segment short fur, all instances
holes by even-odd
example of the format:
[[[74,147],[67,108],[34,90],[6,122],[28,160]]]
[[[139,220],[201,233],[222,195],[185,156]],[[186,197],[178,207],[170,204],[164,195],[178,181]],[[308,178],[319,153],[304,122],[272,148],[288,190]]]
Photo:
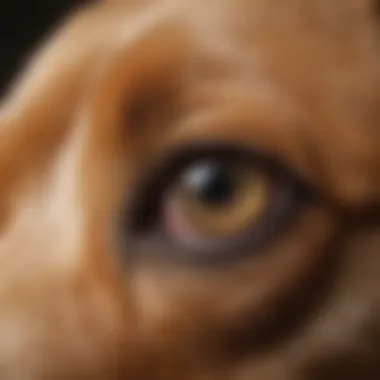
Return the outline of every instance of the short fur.
[[[177,0],[111,1],[92,5],[71,16],[35,56],[0,107],[0,228],[0,379],[88,379],[289,380],[340,379],[371,380],[380,379],[380,226],[379,219],[380,181],[380,37],[378,5],[375,1],[291,0]],[[120,250],[113,238],[113,229],[126,201],[130,200],[139,174],[162,153],[198,139],[234,141],[271,154],[295,170],[317,190],[318,202],[308,205],[280,235],[243,263],[220,269],[189,268],[119,260]]]

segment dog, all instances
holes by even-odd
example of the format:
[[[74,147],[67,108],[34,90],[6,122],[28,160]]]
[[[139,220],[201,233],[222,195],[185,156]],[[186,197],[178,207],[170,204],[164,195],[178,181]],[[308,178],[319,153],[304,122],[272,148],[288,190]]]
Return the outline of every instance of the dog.
[[[106,379],[193,380],[298,380],[331,379],[374,380],[380,378],[380,45],[380,16],[378,0],[285,0],[108,0],[87,4],[69,16],[28,62],[0,106],[1,259],[0,292],[0,378],[6,380]]]

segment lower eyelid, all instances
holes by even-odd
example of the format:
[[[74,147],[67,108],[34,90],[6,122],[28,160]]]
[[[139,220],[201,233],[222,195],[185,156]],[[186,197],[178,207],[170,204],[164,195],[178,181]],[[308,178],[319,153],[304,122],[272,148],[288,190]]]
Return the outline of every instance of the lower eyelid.
[[[163,227],[168,234],[175,237],[179,240],[185,243],[193,244],[197,242],[197,232],[195,228],[184,218],[179,201],[176,197],[172,198],[170,197],[166,197],[164,214],[162,218],[164,225]]]

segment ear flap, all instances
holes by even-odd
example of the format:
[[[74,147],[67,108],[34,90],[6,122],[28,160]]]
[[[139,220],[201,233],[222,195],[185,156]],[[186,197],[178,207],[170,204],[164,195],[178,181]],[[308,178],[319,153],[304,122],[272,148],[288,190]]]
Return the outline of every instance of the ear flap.
[[[93,65],[94,55],[102,53],[102,42],[106,42],[104,37],[108,31],[100,22],[91,21],[92,14],[82,14],[73,20],[52,38],[50,42],[38,53],[26,67],[10,91],[2,100],[0,107],[0,180],[1,187],[0,202],[0,213],[3,218],[2,205],[12,193],[15,184],[21,179],[25,179],[41,162],[45,162],[53,154],[68,130],[73,112],[78,101],[78,97],[83,89],[86,70]],[[97,28],[91,31],[91,25]]]

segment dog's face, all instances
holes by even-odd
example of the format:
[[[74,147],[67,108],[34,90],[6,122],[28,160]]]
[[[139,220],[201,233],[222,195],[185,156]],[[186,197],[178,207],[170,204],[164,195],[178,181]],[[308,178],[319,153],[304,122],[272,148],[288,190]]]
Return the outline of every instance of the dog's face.
[[[36,57],[2,105],[0,119],[1,246],[0,297],[0,378],[5,379],[224,379],[229,380],[380,379],[380,230],[378,206],[380,198],[380,35],[377,5],[374,1],[288,0],[213,0],[163,1],[107,2],[89,7],[73,17]]]

